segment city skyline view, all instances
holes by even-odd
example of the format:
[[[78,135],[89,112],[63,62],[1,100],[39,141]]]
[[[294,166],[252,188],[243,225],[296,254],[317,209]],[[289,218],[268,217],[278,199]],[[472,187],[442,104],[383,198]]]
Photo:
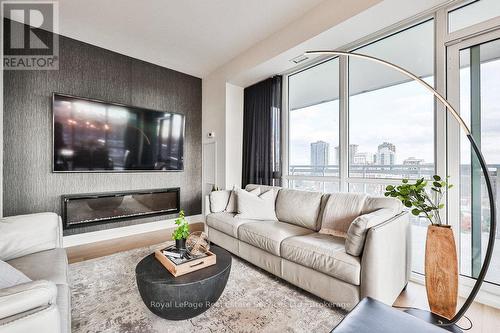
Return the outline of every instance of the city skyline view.
[[[387,161],[379,155],[390,154],[396,157],[397,151],[397,147],[389,142],[380,143],[376,152],[358,152],[358,145],[354,144],[349,144],[349,163],[355,165],[395,165],[394,160]],[[334,147],[334,156],[331,158],[329,143],[321,140],[310,143],[310,162],[304,165],[319,166],[335,166],[339,164],[339,146]],[[416,158],[414,156],[410,156],[403,160],[403,165],[410,164],[425,164],[425,160]],[[392,148],[388,148],[387,146],[392,146]],[[392,150],[392,154],[389,150]]]

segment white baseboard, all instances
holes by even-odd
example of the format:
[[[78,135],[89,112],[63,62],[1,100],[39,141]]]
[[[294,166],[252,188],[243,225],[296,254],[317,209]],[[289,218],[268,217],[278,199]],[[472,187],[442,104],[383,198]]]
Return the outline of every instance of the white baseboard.
[[[108,240],[155,231],[172,228],[175,228],[175,219],[169,219],[167,220],[163,220],[140,224],[122,227],[103,230],[66,236],[63,237],[63,245],[65,248],[79,245],[88,244],[101,241]],[[200,223],[204,223],[204,218],[202,214],[198,215],[188,216],[185,217],[189,224]]]

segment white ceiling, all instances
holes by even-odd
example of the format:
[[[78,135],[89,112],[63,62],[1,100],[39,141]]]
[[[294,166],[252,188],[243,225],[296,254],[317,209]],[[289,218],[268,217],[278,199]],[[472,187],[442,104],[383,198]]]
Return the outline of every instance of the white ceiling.
[[[283,28],[323,1],[322,0],[144,0],[59,0],[60,34],[156,64],[200,77],[204,77],[256,43]]]

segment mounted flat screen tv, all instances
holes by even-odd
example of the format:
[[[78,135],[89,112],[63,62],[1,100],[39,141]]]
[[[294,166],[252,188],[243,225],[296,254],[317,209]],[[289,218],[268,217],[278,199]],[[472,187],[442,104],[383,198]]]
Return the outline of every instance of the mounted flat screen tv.
[[[183,171],[183,153],[185,126],[185,116],[177,113],[158,111],[89,99],[54,93],[53,98],[53,172],[124,172],[157,171]]]

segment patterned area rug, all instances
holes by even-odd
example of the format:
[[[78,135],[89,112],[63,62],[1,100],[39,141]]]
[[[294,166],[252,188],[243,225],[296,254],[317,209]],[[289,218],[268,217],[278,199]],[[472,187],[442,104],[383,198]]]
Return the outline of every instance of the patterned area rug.
[[[72,294],[72,333],[109,332],[118,333],[223,332],[328,332],[342,319],[346,312],[327,303],[250,264],[243,260],[233,256],[231,272],[226,288],[216,304],[198,317],[182,321],[169,321],[156,316],[144,305],[137,289],[135,278],[135,266],[141,259],[163,245],[138,249],[69,265]]]

